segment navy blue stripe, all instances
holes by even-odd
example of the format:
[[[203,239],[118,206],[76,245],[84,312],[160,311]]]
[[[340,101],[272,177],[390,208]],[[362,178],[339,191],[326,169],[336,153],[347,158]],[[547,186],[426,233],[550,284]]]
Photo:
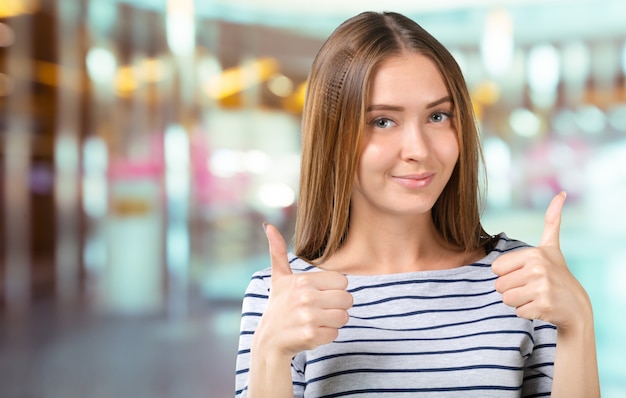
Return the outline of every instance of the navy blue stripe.
[[[556,346],[556,344],[554,343],[550,344],[542,344],[534,346],[534,350],[536,350],[546,348],[555,348]]]
[[[242,319],[244,317],[261,317],[263,314],[259,312],[245,312],[241,314]]]
[[[497,305],[503,302],[499,300],[484,305],[473,307],[459,308],[447,309],[425,310],[420,310],[403,313],[395,314],[388,314],[365,317],[361,317],[350,315],[350,318],[358,319],[363,320],[369,320],[391,318],[398,318],[431,313],[439,313],[462,312],[471,311],[483,309],[492,306]]]
[[[518,250],[521,249],[529,248],[532,246],[525,244],[519,244],[518,246],[510,247],[509,247],[505,249],[494,248],[492,251],[493,252],[501,253],[505,253]]]
[[[254,298],[263,299],[267,299],[270,297],[267,295],[251,293],[248,293],[244,295],[244,298]]]
[[[385,388],[371,389],[349,390],[327,395],[320,396],[319,398],[332,398],[350,395],[366,394],[399,393],[419,393],[442,392],[465,391],[497,390],[504,391],[517,391],[521,390],[521,386],[517,387],[499,386],[461,386],[457,387],[422,388]]]
[[[555,364],[552,362],[545,362],[543,363],[535,364],[531,366],[528,367],[531,369],[535,369],[547,366],[551,367]]]
[[[422,300],[441,299],[461,298],[472,297],[477,297],[491,294],[496,292],[495,288],[494,290],[489,290],[489,291],[471,294],[453,294],[449,295],[429,296],[422,296],[410,295],[390,297],[370,302],[354,304],[353,308],[373,305],[380,304],[392,301],[408,299]]]
[[[306,266],[303,268],[292,268],[295,270],[302,271],[304,272],[309,271],[315,268],[316,268],[316,266],[311,264],[304,260],[302,260],[303,262]],[[289,260],[289,262],[292,266],[294,262],[300,258],[296,256]]]
[[[531,334],[525,331],[519,330],[500,330],[498,331],[480,332],[462,335],[442,337],[418,338],[405,338],[383,339],[362,339],[340,340],[335,340],[334,343],[343,343],[347,344],[351,343],[370,342],[368,343],[381,342],[399,342],[422,341],[428,341],[453,340],[485,335],[495,335],[502,334],[506,335],[511,334],[520,334],[528,336],[531,340],[533,339]]]
[[[356,356],[389,356],[393,357],[402,356],[424,356],[433,355],[452,354],[476,351],[513,351],[520,352],[520,347],[506,347],[484,346],[480,346],[478,347],[474,347],[462,349],[440,351],[418,352],[396,352],[392,353],[374,352],[351,352],[329,355],[317,358],[306,362],[306,365],[308,365],[323,361],[341,357]]]
[[[465,282],[476,283],[493,281],[499,277],[495,276],[484,279],[452,279],[454,280],[446,279],[415,279],[404,281],[391,282],[373,285],[369,285],[361,286],[348,290],[349,293],[372,288],[380,288],[398,285],[432,283],[452,283]],[[252,280],[264,280],[271,277],[271,272],[266,274],[256,274],[251,277]],[[306,272],[317,267],[312,265],[301,269],[297,268],[291,268],[295,271]]]
[[[492,264],[490,263],[481,263],[477,262],[475,263],[470,264],[467,266],[474,267],[490,268]]]
[[[541,325],[534,328],[535,331],[538,331],[544,329],[551,329],[555,330],[557,329],[556,326],[555,326],[551,324],[543,324],[545,325]]]
[[[237,353],[238,356],[243,354],[247,354],[250,353],[250,349],[242,349],[244,350],[239,350]]]
[[[511,371],[520,371],[524,368],[511,366],[495,365],[483,364],[485,365],[476,365],[455,367],[437,368],[400,369],[370,368],[361,368],[351,369],[325,374],[321,376],[307,380],[307,385],[327,379],[346,375],[350,374],[363,373],[388,374],[403,374],[426,373],[439,373],[448,372],[467,371],[483,369],[491,369]]]
[[[444,284],[464,282],[473,283],[489,282],[496,280],[499,276],[493,276],[493,277],[482,279],[468,279],[464,278],[460,279],[415,279],[403,281],[399,281],[383,283],[379,284],[369,285],[362,286],[346,290],[351,293],[363,290],[396,286],[411,284],[438,283]]]
[[[547,375],[540,373],[535,373],[535,374],[527,376],[522,379],[525,381],[527,381],[540,378],[547,377],[548,377]]]
[[[432,326],[416,328],[401,329],[391,328],[385,328],[373,326],[345,325],[343,328],[348,329],[371,329],[385,331],[420,331],[431,330],[470,324],[497,319],[518,318],[516,315],[512,314],[513,315],[498,315],[481,318],[469,321],[450,323]]]
[[[530,395],[524,395],[523,398],[529,398],[544,397],[548,397],[552,395],[552,393],[550,392],[545,392],[543,393],[538,393]]]

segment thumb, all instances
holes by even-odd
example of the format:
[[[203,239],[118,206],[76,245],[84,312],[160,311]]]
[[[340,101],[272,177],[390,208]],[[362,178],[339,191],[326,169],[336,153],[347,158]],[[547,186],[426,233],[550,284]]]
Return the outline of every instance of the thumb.
[[[567,194],[566,192],[562,191],[553,198],[546,211],[544,229],[542,237],[540,242],[540,246],[554,246],[558,248],[560,244],[559,239],[560,234],[561,214]]]
[[[284,276],[291,275],[292,273],[287,254],[286,243],[279,231],[272,225],[268,223],[264,223],[263,225],[269,244],[269,249],[271,262],[272,276],[272,281]]]

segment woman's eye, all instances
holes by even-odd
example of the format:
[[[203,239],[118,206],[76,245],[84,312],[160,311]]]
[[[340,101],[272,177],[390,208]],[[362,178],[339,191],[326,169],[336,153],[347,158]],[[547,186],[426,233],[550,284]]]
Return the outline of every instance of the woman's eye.
[[[432,122],[440,123],[446,121],[450,116],[450,114],[446,112],[437,112],[433,114],[432,114],[430,118]]]
[[[386,118],[376,118],[378,119],[374,119],[371,123],[374,127],[381,128],[388,128],[393,126],[393,122],[390,119]]]

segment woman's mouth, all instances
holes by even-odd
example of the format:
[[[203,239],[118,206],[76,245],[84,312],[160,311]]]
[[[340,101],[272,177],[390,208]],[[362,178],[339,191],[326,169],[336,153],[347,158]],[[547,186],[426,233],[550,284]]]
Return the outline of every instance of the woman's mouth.
[[[421,173],[419,174],[414,174],[400,175],[392,176],[393,180],[404,187],[410,189],[416,189],[423,188],[429,185],[432,181],[435,175],[434,173]]]

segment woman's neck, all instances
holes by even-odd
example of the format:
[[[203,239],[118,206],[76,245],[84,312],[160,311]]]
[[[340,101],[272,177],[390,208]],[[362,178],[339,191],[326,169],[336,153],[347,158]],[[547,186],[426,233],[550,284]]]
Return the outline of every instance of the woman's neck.
[[[351,274],[386,274],[430,270],[445,269],[458,267],[480,258],[479,253],[468,253],[446,243],[437,230],[429,214],[409,219],[401,217],[372,220],[351,220],[350,227],[346,239],[338,251],[331,256],[328,261],[320,265],[321,268]]]

